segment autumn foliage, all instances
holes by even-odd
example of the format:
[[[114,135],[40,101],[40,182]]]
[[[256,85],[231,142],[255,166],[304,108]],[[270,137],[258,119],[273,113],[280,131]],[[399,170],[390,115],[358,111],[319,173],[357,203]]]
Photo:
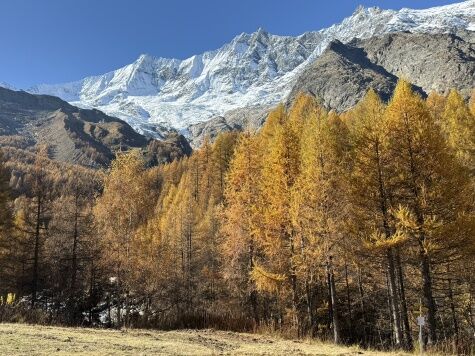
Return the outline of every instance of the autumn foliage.
[[[475,121],[472,101],[468,102],[455,90],[445,96],[434,93],[425,100],[415,93],[409,83],[400,80],[390,101],[385,103],[371,90],[353,110],[340,114],[324,109],[313,96],[299,95],[290,108],[280,105],[272,111],[260,132],[223,133],[212,143],[207,141],[189,157],[148,169],[138,151],[119,154],[99,185],[91,172],[69,173],[61,179],[48,172],[38,162],[29,174],[31,190],[19,194],[8,190],[4,168],[0,165],[0,233],[1,293],[7,298],[8,293],[53,316],[64,315],[61,322],[128,327],[210,327],[239,330],[273,330],[299,337],[310,336],[345,343],[412,349],[417,341],[416,318],[421,310],[426,317],[425,341],[432,346],[469,353],[475,331],[474,298],[475,215],[474,204]],[[65,181],[59,188],[54,181]]]

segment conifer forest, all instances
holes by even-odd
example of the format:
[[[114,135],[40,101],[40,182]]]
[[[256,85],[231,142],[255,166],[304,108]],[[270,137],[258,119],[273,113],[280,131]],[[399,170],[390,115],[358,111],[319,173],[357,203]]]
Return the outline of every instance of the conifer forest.
[[[475,314],[475,95],[468,101],[454,89],[447,96],[433,92],[425,99],[406,80],[399,80],[392,98],[386,103],[371,89],[355,107],[343,112],[327,110],[316,97],[300,93],[291,104],[274,107],[261,130],[222,133],[214,140],[208,139],[188,156],[160,165],[149,164],[139,149],[118,152],[109,169],[94,169],[51,160],[49,146],[39,146],[35,153],[20,153],[9,147],[1,149],[0,178],[0,321],[76,326],[173,329],[206,328],[235,331],[280,333],[286,337],[323,339],[339,344],[355,344],[381,350],[395,349],[414,350],[420,342],[417,318],[424,315],[423,341],[427,347],[444,352],[474,353]]]

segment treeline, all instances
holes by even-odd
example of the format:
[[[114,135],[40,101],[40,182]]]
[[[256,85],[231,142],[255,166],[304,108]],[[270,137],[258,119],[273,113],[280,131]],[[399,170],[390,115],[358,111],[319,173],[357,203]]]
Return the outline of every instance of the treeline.
[[[475,205],[475,102],[470,107],[455,90],[445,97],[434,93],[425,100],[413,92],[410,83],[400,81],[390,102],[386,106],[372,90],[353,110],[342,114],[326,111],[312,96],[300,95],[289,109],[280,106],[270,113],[264,127],[257,133],[224,133],[212,144],[207,142],[189,157],[149,169],[138,151],[120,154],[106,174],[84,170],[46,171],[46,153],[38,154],[30,172],[22,178],[28,188],[19,195],[17,187],[8,193],[13,177],[4,167],[0,187],[0,292],[3,296],[2,319],[27,320],[40,317],[46,322],[79,325],[176,328],[185,327],[214,327],[223,329],[276,331],[299,337],[308,336],[375,347],[412,349],[417,341],[416,317],[425,315],[425,342],[448,352],[473,352],[475,325],[474,307]]]

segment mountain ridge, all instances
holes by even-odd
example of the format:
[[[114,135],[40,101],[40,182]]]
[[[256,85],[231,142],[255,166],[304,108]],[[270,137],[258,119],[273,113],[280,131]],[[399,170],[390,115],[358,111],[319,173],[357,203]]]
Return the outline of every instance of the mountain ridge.
[[[413,83],[414,90],[426,97],[432,90],[446,95],[451,88],[458,89],[465,98],[469,97],[475,85],[475,32],[466,32],[457,34],[428,34],[394,33],[363,40],[355,40],[345,44],[337,40],[332,41],[320,57],[302,71],[293,84],[289,95],[284,102],[289,107],[297,95],[303,92],[318,98],[319,102],[329,110],[344,111],[350,109],[359,102],[370,88],[376,91],[383,101],[388,102],[402,73],[404,78]],[[219,132],[235,130],[249,130],[254,131],[261,127],[272,106],[255,106],[232,110],[202,123],[190,125],[188,129],[188,138],[193,147],[199,147],[206,137],[213,139]]]
[[[56,85],[40,85],[30,88],[30,92],[54,95],[81,107],[96,108],[126,121],[139,132],[158,138],[168,130],[178,130],[184,132],[191,125],[207,121],[212,118],[241,107],[260,105],[273,105],[284,100],[290,92],[297,77],[320,56],[331,41],[337,39],[346,44],[356,38],[365,39],[380,36],[389,33],[409,31],[416,33],[454,33],[461,30],[475,30],[475,0],[427,9],[415,10],[404,8],[400,10],[385,10],[375,7],[368,8],[360,7],[350,16],[339,23],[320,30],[307,32],[295,37],[274,35],[260,29],[251,34],[243,33],[217,49],[192,56],[183,60],[161,58],[143,54],[135,62],[103,75],[87,77],[79,81]]]
[[[93,168],[107,167],[114,158],[117,152],[134,148],[142,150],[148,164],[156,164],[169,161],[191,153],[191,148],[183,142],[184,138],[176,135],[159,141],[148,138],[135,131],[125,121],[107,115],[96,109],[82,109],[74,106],[57,97],[46,95],[37,95],[28,93],[24,91],[15,91],[0,86],[0,147],[15,150],[35,151],[38,145],[43,145],[48,147],[50,158],[58,161],[81,165]]]

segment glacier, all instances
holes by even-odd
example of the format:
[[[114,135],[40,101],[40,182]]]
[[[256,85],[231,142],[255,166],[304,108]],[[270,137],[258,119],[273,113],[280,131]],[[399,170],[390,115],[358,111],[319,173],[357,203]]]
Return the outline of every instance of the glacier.
[[[322,53],[331,41],[337,39],[345,43],[357,38],[364,39],[389,33],[406,31],[426,33],[454,33],[461,30],[475,31],[475,0],[470,0],[459,3],[420,10],[404,8],[400,10],[386,10],[375,7],[358,7],[352,15],[346,18],[342,22],[321,30],[308,32],[296,37],[270,34],[261,28],[252,34],[242,33],[218,49],[202,53],[183,60],[156,57],[145,54],[140,55],[135,62],[103,75],[88,77],[78,81],[61,84],[39,84],[27,90],[32,93],[58,96],[74,105],[86,108],[95,108],[127,121],[138,132],[152,137],[161,138],[163,133],[170,129],[185,132],[189,125],[205,121],[234,109],[262,105],[273,105],[285,99],[298,75]]]

